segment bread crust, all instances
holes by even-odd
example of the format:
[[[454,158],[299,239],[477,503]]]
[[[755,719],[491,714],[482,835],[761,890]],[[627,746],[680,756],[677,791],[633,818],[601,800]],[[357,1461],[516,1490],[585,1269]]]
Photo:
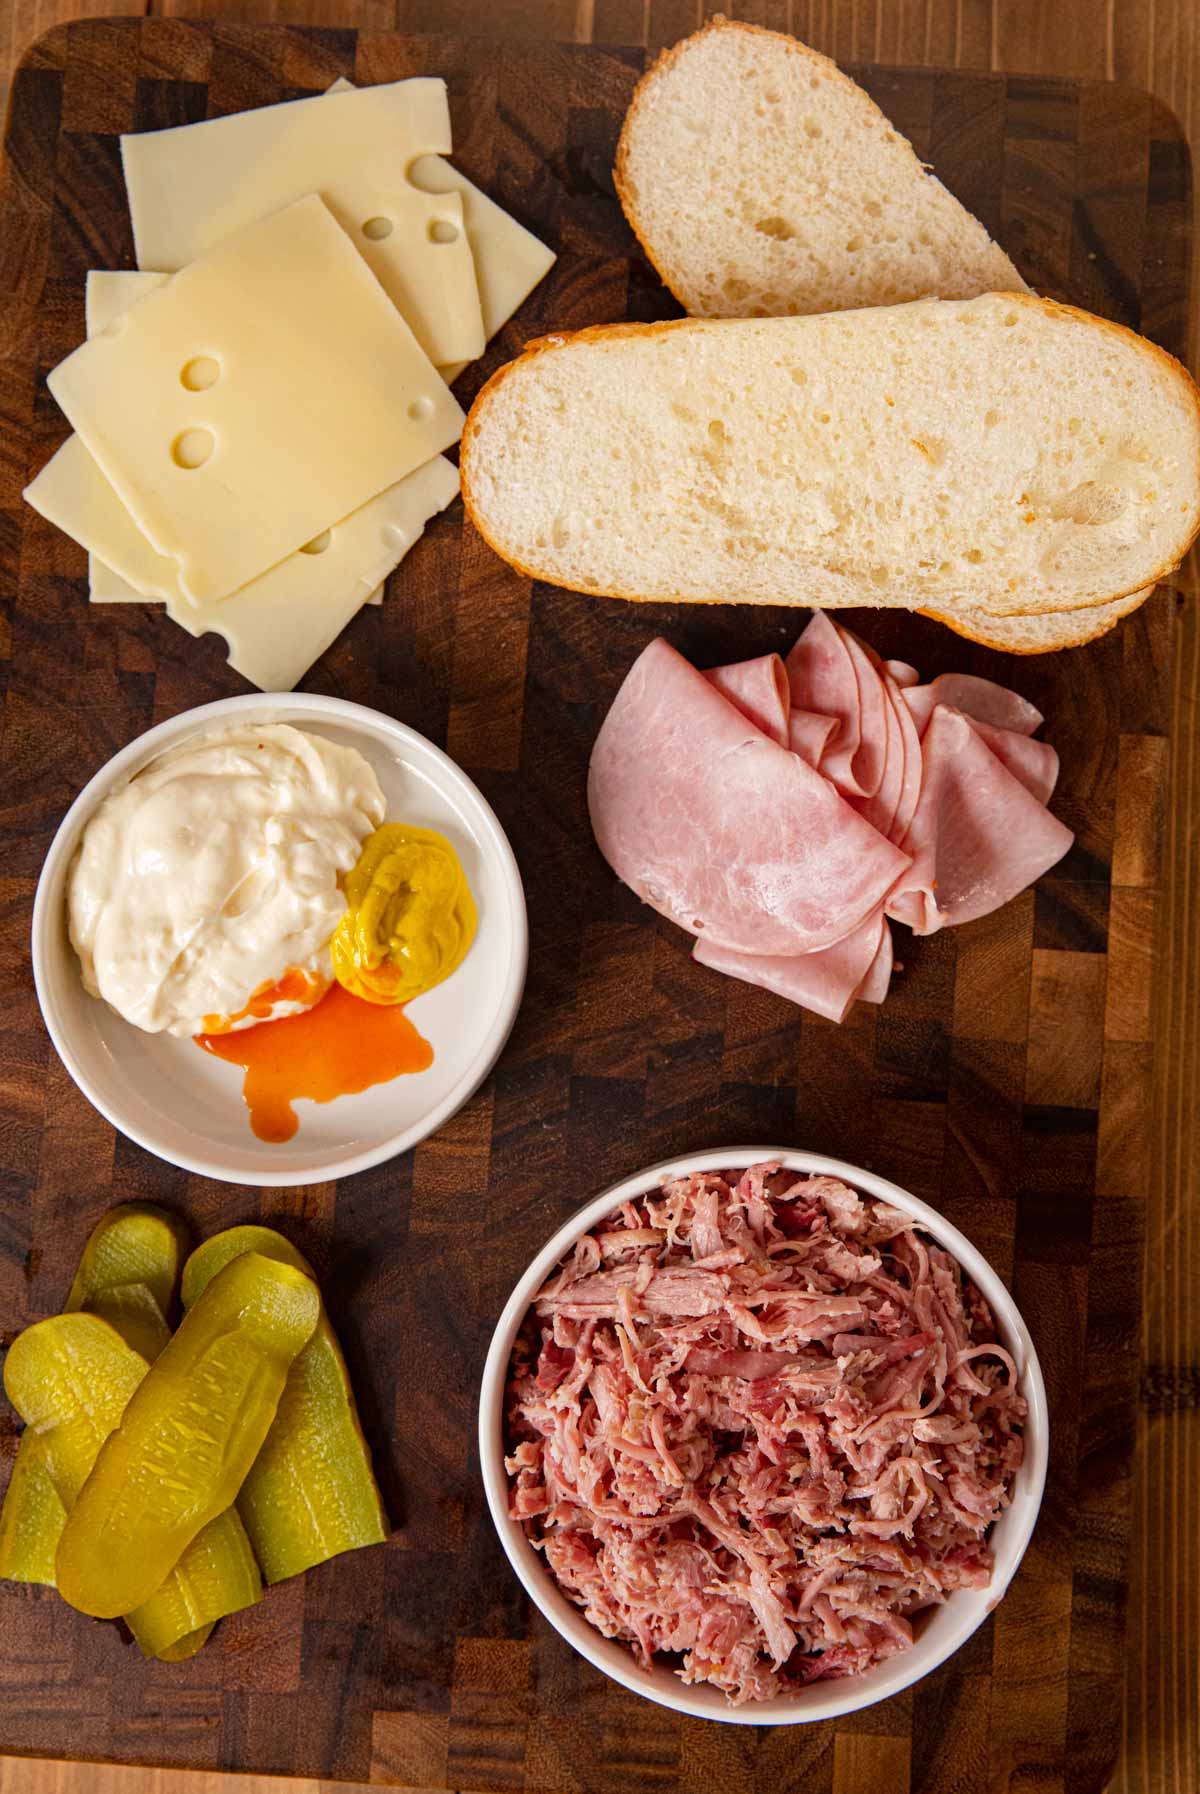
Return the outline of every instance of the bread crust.
[[[1116,628],[1123,618],[1119,617],[1100,625],[1089,635],[1067,642],[1060,642],[1038,645],[1003,642],[974,631],[953,617],[931,611],[921,611],[916,613],[949,629],[961,638],[998,653],[1011,654],[1018,657],[1030,657],[1042,654],[1067,652],[1074,648],[1086,646],[1102,638]]]
[[[525,577],[557,584],[552,574],[523,562],[496,540],[476,499],[471,473],[473,447],[482,416],[504,381],[531,361],[569,346],[628,338],[646,339],[678,331],[699,332],[737,328],[741,320],[685,318],[647,323],[627,322],[588,326],[573,332],[556,332],[532,340],[518,357],[496,370],[476,396],[465,422],[460,445],[460,480],[465,509],[477,531],[495,552]],[[1174,573],[1200,533],[1200,389],[1186,367],[1164,349],[1122,325],[1067,304],[1030,293],[1004,294],[1006,303],[1034,307],[1049,315],[1075,319],[1131,340],[1157,364],[1160,372],[1177,381],[1193,410],[1197,426],[1196,501],[1177,545],[1149,577],[1100,599],[1088,594],[1076,605],[1059,605],[1059,612],[1090,608],[1124,599],[1164,581]],[[972,604],[971,611],[1000,617],[1050,613],[1035,606],[1002,608],[1003,600],[991,604]],[[631,601],[647,601],[646,594],[578,582],[570,589]],[[654,594],[648,602],[741,602],[718,595],[702,601],[677,593],[670,595]],[[939,621],[947,621],[947,614],[936,613]],[[852,319],[858,312],[838,314]]]
[[[629,139],[640,109],[657,80],[699,39],[713,33],[731,31],[772,38],[812,61],[820,64],[852,88],[856,86],[831,59],[803,44],[798,39],[749,23],[730,20],[719,13],[697,30],[661,51],[637,83],[623,123],[615,155],[613,172],[615,188],[624,214],[646,258],[672,296],[686,309],[686,301],[675,288],[667,272],[660,263],[641,226],[628,175]]]
[[[1108,606],[1096,607],[1116,613],[1103,619],[1088,633],[1076,636],[1069,640],[1036,645],[1015,643],[989,634],[986,627],[978,627],[978,611],[960,617],[933,610],[921,610],[918,614],[942,624],[961,637],[998,652],[1024,656],[1066,651],[1071,648],[1085,646],[1107,635],[1144,604],[1156,588],[1150,587],[1125,599],[1114,600]],[[1068,618],[1077,613],[1067,612],[1027,613],[1034,622],[1041,616],[1049,615]],[[1020,619],[996,619],[1000,622]]]
[[[930,176],[909,142],[865,91],[830,58],[791,35],[746,22],[729,19],[719,13],[698,29],[661,51],[637,83],[623,123],[615,155],[613,172],[614,182],[622,210],[647,260],[675,299],[687,310],[688,302],[658,258],[642,224],[629,173],[630,141],[639,121],[639,114],[660,78],[700,40],[715,33],[738,33],[773,40],[782,52],[796,56],[808,66],[818,65],[859,102],[865,101],[884,123],[891,137],[910,151],[918,171]],[[1013,266],[1002,247],[989,238],[996,250]]]

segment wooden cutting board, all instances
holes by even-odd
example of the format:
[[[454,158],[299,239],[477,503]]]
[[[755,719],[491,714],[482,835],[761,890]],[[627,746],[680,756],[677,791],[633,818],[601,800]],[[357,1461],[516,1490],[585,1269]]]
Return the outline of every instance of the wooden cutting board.
[[[0,207],[0,567],[5,618],[4,955],[0,1294],[3,1337],[61,1305],[84,1234],[111,1202],[148,1198],[182,1210],[198,1234],[257,1216],[284,1227],[318,1266],[399,1532],[388,1547],[327,1565],[228,1622],[192,1665],[145,1665],[114,1627],[91,1624],[44,1591],[0,1583],[0,1741],[29,1753],[385,1780],[416,1787],[582,1794],[904,1785],[956,1794],[1038,1784],[1091,1794],[1106,1781],[1117,1743],[1151,1044],[1149,990],[1168,719],[1171,593],[1091,649],[1025,662],[988,654],[913,616],[852,618],[873,645],[933,673],[961,667],[1011,681],[1044,709],[1064,766],[1055,808],[1078,833],[1069,859],[1000,916],[900,948],[904,967],[883,1010],[862,1009],[840,1030],[690,964],[686,940],[620,889],[592,846],[582,795],[587,756],[602,714],[633,657],[659,631],[701,665],[790,646],[801,619],[781,610],[624,606],[529,584],[497,562],[451,508],[405,561],[381,611],[366,609],[305,684],[396,714],[447,747],[484,789],[512,837],[528,893],[533,953],[524,1010],[496,1073],[463,1113],[414,1154],[340,1184],[262,1193],[189,1178],[118,1137],[74,1089],[50,1047],[35,1004],[26,943],[35,880],[52,831],[81,784],[133,735],[189,706],[243,689],[214,636],[196,645],[151,607],[87,608],[84,555],[20,504],[20,490],[66,433],[43,375],[82,338],[85,271],[133,263],[116,136],[320,91],[339,74],[367,83],[432,72],[450,80],[457,163],[560,252],[553,274],[459,387],[467,396],[527,339],[550,328],[676,313],[625,227],[611,184],[612,149],[644,52],[129,19],[56,29],[29,53],[15,79]],[[552,1229],[603,1183],[673,1151],[743,1141],[802,1144],[871,1166],[943,1209],[1012,1281],[1046,1368],[1053,1419],[1052,1469],[1038,1534],[1004,1605],[948,1665],[904,1695],[837,1725],[759,1732],[687,1721],[623,1694],[532,1618],[485,1517],[472,1438],[476,1389],[491,1326],[514,1279]],[[1188,292],[1190,167],[1174,118],[1147,95],[1115,86],[976,74],[856,69],[859,79],[1040,290],[1126,322],[1181,354]],[[0,1419],[0,1462],[11,1462],[17,1434]]]

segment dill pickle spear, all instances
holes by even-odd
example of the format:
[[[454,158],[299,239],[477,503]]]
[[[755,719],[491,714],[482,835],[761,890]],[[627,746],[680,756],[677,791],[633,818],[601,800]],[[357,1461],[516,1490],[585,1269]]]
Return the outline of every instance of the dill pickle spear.
[[[55,1551],[66,1518],[66,1511],[51,1480],[40,1436],[28,1429],[21,1438],[0,1512],[0,1578],[55,1587]]]
[[[155,1654],[159,1660],[170,1663],[186,1661],[195,1656],[207,1641],[214,1627],[214,1621],[176,1641]]]
[[[42,1456],[65,1515],[74,1507],[102,1448],[149,1368],[107,1321],[87,1313],[75,1312],[43,1321],[25,1330],[9,1349],[3,1372],[8,1397],[28,1426],[26,1436]],[[229,1509],[203,1530],[147,1601],[123,1617],[146,1655],[160,1654],[224,1615],[261,1599],[261,1583],[245,1533],[235,1512]],[[138,1548],[135,1535],[128,1548]]]
[[[131,1349],[149,1364],[157,1358],[169,1341],[170,1333],[156,1298],[147,1284],[138,1282],[113,1285],[99,1291],[84,1302],[81,1311],[93,1314],[108,1322]]]
[[[88,1237],[65,1307],[66,1311],[84,1309],[108,1319],[132,1347],[150,1362],[169,1338],[165,1319],[173,1303],[188,1239],[183,1223],[167,1211],[148,1204],[128,1204],[108,1210]],[[22,1436],[0,1513],[0,1578],[55,1586],[54,1554],[67,1515],[49,1477],[34,1434]]]
[[[182,1221],[168,1211],[149,1204],[125,1204],[107,1211],[88,1238],[63,1312],[90,1308],[98,1293],[113,1286],[140,1283],[148,1287],[165,1321],[169,1319],[183,1261],[188,1251],[188,1236]]]
[[[81,1610],[103,1619],[132,1611],[152,1595],[200,1531],[230,1507],[268,1432],[293,1362],[318,1325],[321,1299],[312,1280],[292,1267],[250,1253],[229,1264],[210,1284],[132,1395],[70,1511],[57,1549],[56,1570],[60,1593]]]
[[[385,1541],[391,1527],[373,1472],[369,1448],[362,1433],[349,1375],[337,1338],[323,1308],[315,1334],[293,1363],[273,1424],[239,1494],[237,1505],[267,1584],[279,1582],[344,1552]],[[233,1259],[252,1251],[313,1276],[310,1265],[292,1242],[270,1228],[248,1224],[218,1233],[195,1250],[184,1265],[181,1293],[185,1310],[194,1304],[210,1281]]]
[[[199,1630],[211,1631],[216,1619],[261,1600],[261,1577],[248,1538],[235,1508],[230,1507],[209,1522],[186,1549],[168,1576],[142,1605],[122,1616],[144,1654],[177,1661],[166,1653]],[[184,1655],[195,1655],[203,1639]]]
[[[67,1513],[49,1474],[40,1435],[29,1428],[22,1437],[0,1513],[0,1578],[55,1586],[55,1554]],[[125,1284],[101,1291],[88,1304],[90,1311],[109,1321],[133,1349],[148,1360],[158,1355],[170,1335],[151,1290],[144,1284]]]

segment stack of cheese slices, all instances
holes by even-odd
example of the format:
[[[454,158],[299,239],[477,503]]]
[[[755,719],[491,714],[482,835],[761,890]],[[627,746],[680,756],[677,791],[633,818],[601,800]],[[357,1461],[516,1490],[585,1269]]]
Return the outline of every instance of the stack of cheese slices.
[[[92,602],[163,601],[171,617],[196,637],[212,629],[226,637],[233,667],[262,689],[290,690],[366,601],[379,600],[383,582],[458,488],[458,472],[442,452],[458,441],[464,416],[449,386],[549,270],[552,252],[443,159],[452,144],[445,83],[423,78],[359,90],[342,80],[326,95],[121,140],[139,271],[90,273],[87,285],[87,342],[50,373],[49,387],[75,430],[25,492],[31,505],[89,550]]]
[[[719,20],[666,53],[640,82],[621,135],[614,178],[629,223],[689,319],[659,325],[620,325],[542,339],[483,388],[466,426],[461,463],[464,499],[476,525],[501,555],[534,577],[596,594],[662,600],[889,606],[921,610],[980,643],[1023,654],[1068,647],[1104,634],[1178,564],[1200,527],[1200,394],[1182,366],[1128,329],[1032,294],[1007,256],[922,164],[869,97],[830,62],[789,37]]]

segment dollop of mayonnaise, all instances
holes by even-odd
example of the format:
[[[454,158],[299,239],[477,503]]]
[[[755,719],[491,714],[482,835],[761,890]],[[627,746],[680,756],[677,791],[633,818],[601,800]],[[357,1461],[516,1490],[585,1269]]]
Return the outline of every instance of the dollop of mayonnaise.
[[[69,937],[80,959],[85,987],[142,1030],[185,1036],[201,1032],[207,1019],[238,1014],[257,990],[273,984],[293,966],[331,978],[329,940],[347,907],[339,879],[357,863],[363,842],[383,820],[386,805],[374,771],[359,752],[280,723],[256,727],[240,723],[205,734],[161,756],[103,802],[85,829],[68,881]]]

